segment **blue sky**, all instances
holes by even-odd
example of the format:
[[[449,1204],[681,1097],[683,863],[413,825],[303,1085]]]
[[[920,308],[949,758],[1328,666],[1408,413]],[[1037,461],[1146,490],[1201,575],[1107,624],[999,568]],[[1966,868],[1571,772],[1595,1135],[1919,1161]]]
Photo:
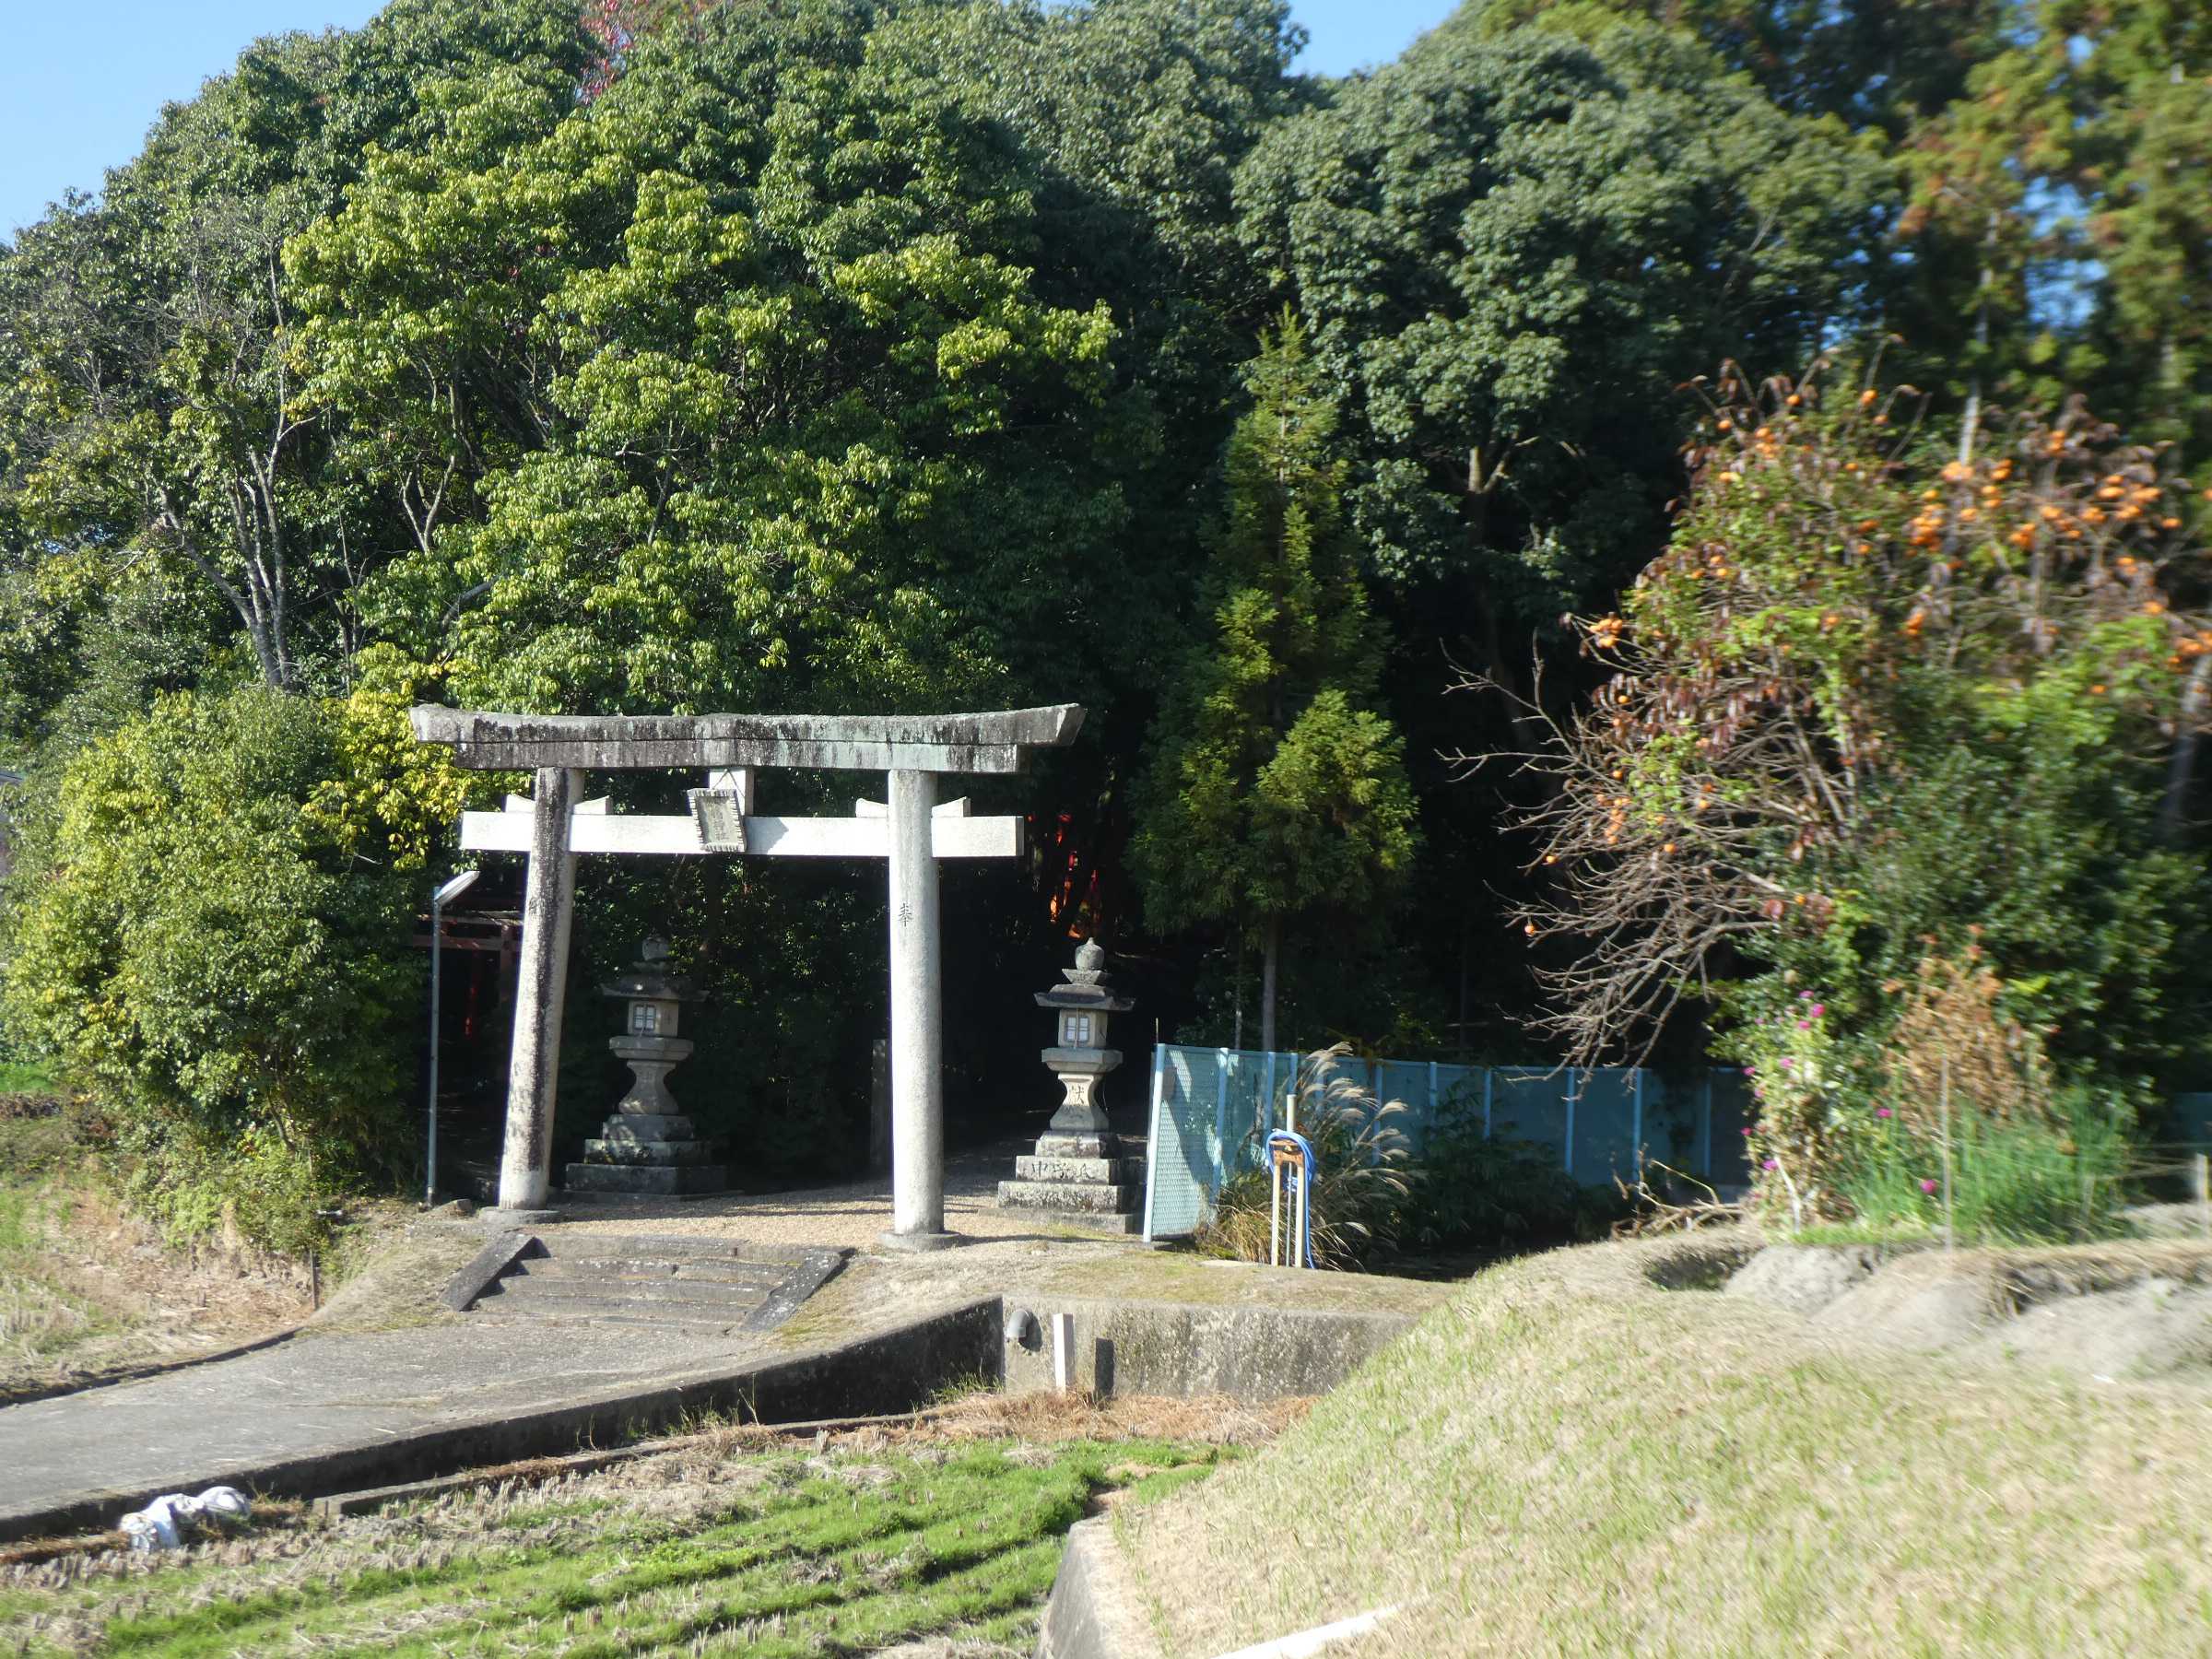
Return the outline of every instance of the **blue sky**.
[[[68,5],[13,0],[6,53],[0,55],[0,235],[34,220],[67,188],[97,190],[103,171],[134,156],[163,101],[190,97],[206,77],[228,70],[243,46],[259,34],[359,25],[380,8],[380,0],[77,0]],[[1453,0],[1294,0],[1296,17],[1312,33],[1300,68],[1334,75],[1387,61],[1452,10]]]

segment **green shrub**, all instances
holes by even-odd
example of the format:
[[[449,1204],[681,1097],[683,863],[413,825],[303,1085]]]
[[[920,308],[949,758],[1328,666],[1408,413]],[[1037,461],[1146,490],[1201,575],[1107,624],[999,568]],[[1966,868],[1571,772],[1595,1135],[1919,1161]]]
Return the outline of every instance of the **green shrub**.
[[[1951,1223],[1956,1239],[1979,1242],[2049,1242],[2114,1234],[2126,1196],[2124,1182],[2130,1154],[2125,1105],[2077,1093],[2065,1100],[2057,1123],[2004,1122],[1963,1112],[1954,1118],[1947,1139]],[[1874,1131],[1854,1137],[1838,1172],[1837,1190],[1854,1217],[1851,1230],[1876,1234],[1936,1232],[1944,1227],[1946,1145],[1933,1105],[1907,1116],[1879,1107]]]
[[[1584,1187],[1563,1169],[1558,1149],[1517,1138],[1486,1136],[1478,1100],[1457,1091],[1441,1101],[1414,1166],[1402,1240],[1408,1245],[1425,1249],[1502,1247],[1589,1240],[1602,1236],[1624,1210],[1617,1191]]]
[[[399,1095],[410,1069],[419,970],[407,952],[415,881],[394,869],[384,844],[359,857],[356,842],[305,808],[322,784],[346,774],[339,710],[254,688],[218,697],[174,696],[75,755],[23,847],[0,942],[0,1010],[20,1041],[57,1058],[112,1113],[132,1194],[178,1237],[217,1226],[227,1206],[244,1236],[271,1248],[291,1248],[325,1191],[388,1170],[409,1155]]]

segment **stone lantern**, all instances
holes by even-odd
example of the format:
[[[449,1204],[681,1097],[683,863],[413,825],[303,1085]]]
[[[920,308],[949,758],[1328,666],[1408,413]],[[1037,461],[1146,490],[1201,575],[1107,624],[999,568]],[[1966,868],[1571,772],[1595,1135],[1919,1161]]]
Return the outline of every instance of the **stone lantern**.
[[[1041,1055],[1063,1087],[1065,1097],[1032,1154],[1017,1158],[1017,1179],[999,1183],[999,1207],[1036,1213],[1040,1219],[1126,1233],[1137,1230],[1141,1159],[1124,1158],[1097,1093],[1100,1078],[1119,1066],[1124,1056],[1107,1044],[1112,1018],[1134,1008],[1134,1001],[1115,994],[1104,967],[1107,955],[1095,940],[1087,940],[1077,951],[1074,969],[1062,971],[1063,983],[1035,994],[1036,1004],[1053,1012],[1053,1041]]]
[[[568,1165],[567,1184],[571,1192],[625,1195],[677,1195],[726,1191],[726,1167],[711,1161],[712,1149],[667,1091],[665,1076],[692,1053],[694,1043],[678,1035],[682,1004],[699,1000],[686,980],[666,971],[669,946],[656,935],[643,942],[637,963],[600,991],[623,1005],[622,1028],[608,1046],[633,1072],[632,1085],[603,1125],[601,1137],[586,1140],[584,1160]]]

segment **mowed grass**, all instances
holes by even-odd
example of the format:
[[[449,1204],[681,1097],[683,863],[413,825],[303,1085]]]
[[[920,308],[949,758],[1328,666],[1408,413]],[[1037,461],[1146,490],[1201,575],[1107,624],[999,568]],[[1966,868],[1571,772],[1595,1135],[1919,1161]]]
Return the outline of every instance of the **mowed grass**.
[[[949,1444],[874,1445],[864,1437],[817,1451],[707,1445],[538,1488],[508,1487],[336,1523],[278,1522],[180,1556],[134,1558],[118,1551],[0,1570],[0,1653],[198,1655],[269,1652],[643,1655],[732,1651],[766,1656],[860,1653],[904,1642],[938,1641],[959,1652],[1027,1653],[1070,1525],[1104,1492],[1148,1495],[1206,1475],[1226,1449],[1194,1442],[991,1440]]]
[[[1486,1271],[1269,1447],[1195,1490],[1117,1520],[1117,1530],[1171,1654],[1207,1655],[1393,1604],[1404,1609],[1371,1635],[1331,1654],[2171,1654],[2212,1653],[2212,1390],[2195,1383],[2108,1382],[1876,1349],[1745,1298],[1657,1288],[1646,1270],[1688,1247],[1649,1242],[1559,1252]]]

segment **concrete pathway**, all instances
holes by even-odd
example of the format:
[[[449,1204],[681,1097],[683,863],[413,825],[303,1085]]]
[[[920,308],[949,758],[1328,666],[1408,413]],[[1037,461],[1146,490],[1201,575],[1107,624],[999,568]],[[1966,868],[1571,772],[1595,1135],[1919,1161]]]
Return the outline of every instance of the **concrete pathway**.
[[[791,1352],[760,1337],[575,1322],[468,1318],[394,1331],[318,1333],[312,1325],[288,1341],[245,1356],[0,1409],[0,1539],[22,1535],[25,1518],[86,1505],[71,1525],[108,1524],[147,1496],[237,1478],[278,1485],[271,1473],[298,1465],[281,1483],[325,1490],[374,1482],[347,1476],[406,1441],[457,1465],[542,1451],[543,1430],[524,1448],[518,1420],[569,1411],[581,1422],[591,1410],[657,1387],[708,1387]],[[563,1202],[562,1234],[718,1235],[760,1242],[874,1249],[891,1218],[889,1180],[883,1176],[830,1189],[694,1201]],[[957,1156],[947,1168],[947,1227],[986,1244],[983,1255],[1045,1243],[1031,1218],[995,1210],[995,1185],[1027,1145],[1010,1141]],[[876,1329],[971,1293],[959,1250],[912,1262],[913,1281],[900,1280],[897,1308],[877,1307],[861,1325]],[[1131,1241],[1075,1244],[1078,1253],[1143,1249]]]
[[[197,1488],[229,1477],[442,1431],[484,1432],[524,1413],[571,1404],[677,1375],[738,1367],[767,1351],[759,1340],[699,1339],[665,1330],[581,1324],[515,1324],[470,1321],[408,1330],[346,1335],[301,1334],[286,1343],[237,1358],[0,1410],[0,1536],[10,1520],[112,1493],[120,1501],[148,1490]]]

